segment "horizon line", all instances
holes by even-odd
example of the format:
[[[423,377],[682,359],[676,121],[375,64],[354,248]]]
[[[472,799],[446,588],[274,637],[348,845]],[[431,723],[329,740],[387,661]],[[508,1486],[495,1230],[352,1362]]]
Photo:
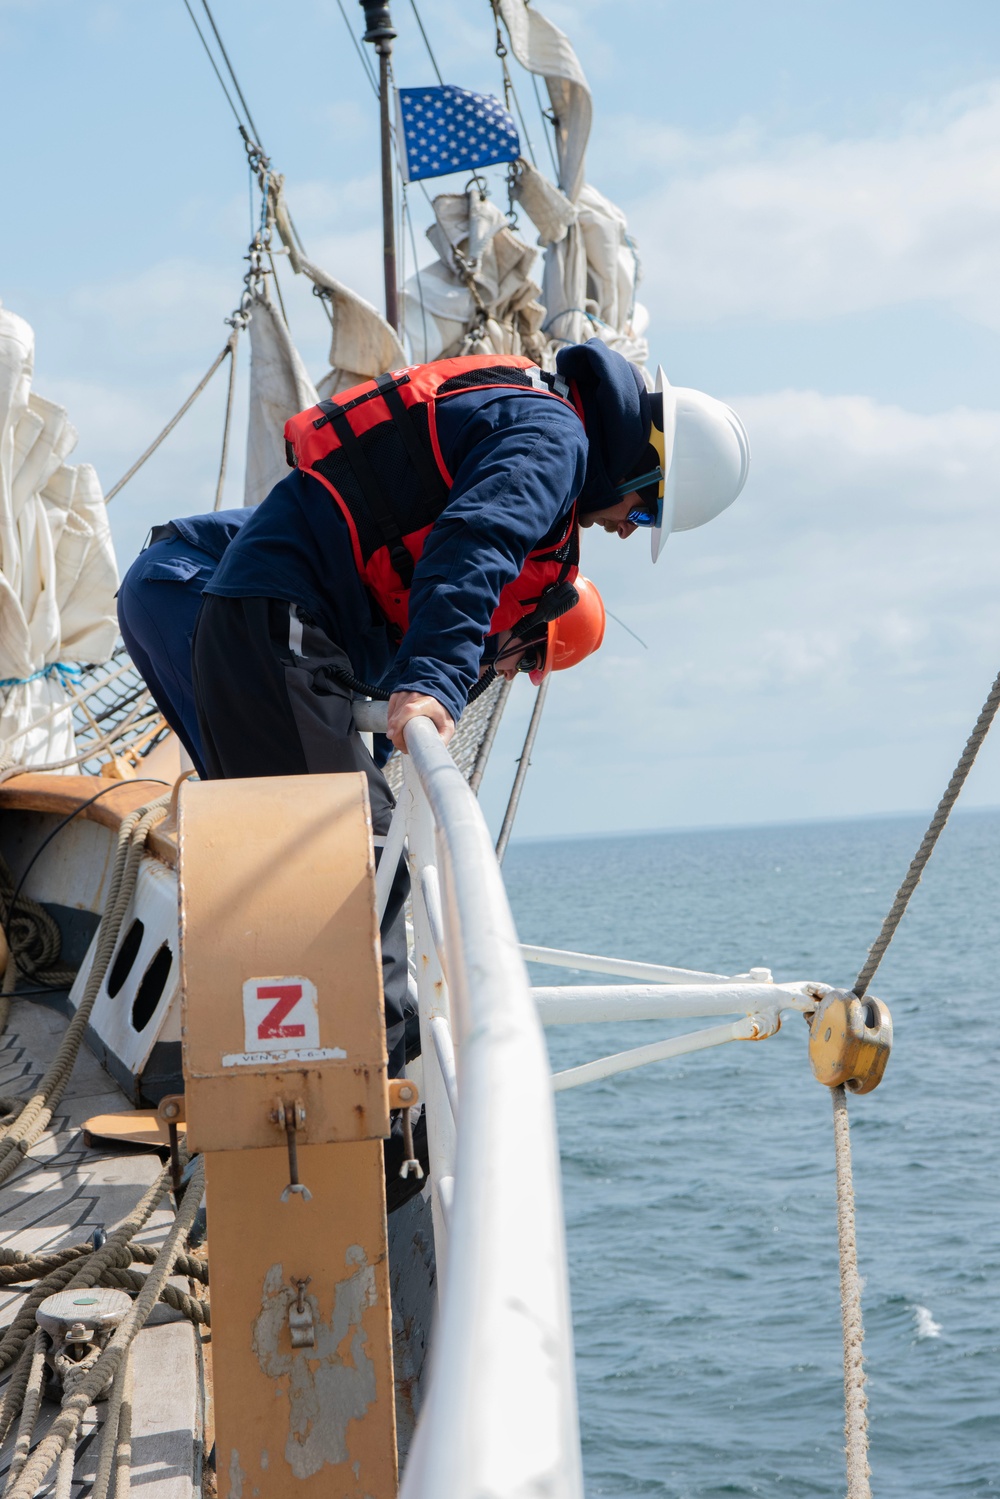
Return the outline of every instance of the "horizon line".
[[[754,822],[693,824],[685,824],[642,829],[630,828],[615,830],[511,836],[511,845],[532,843],[625,837],[649,837],[667,835],[811,826],[930,817],[934,809],[907,809],[888,812],[877,812],[793,818]],[[990,804],[953,808],[950,817],[1000,812],[1000,804]]]

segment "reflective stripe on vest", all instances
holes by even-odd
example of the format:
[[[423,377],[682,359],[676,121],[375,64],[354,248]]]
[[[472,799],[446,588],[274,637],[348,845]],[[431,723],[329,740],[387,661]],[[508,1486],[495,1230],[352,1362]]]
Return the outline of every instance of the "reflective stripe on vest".
[[[561,377],[548,375],[523,356],[481,355],[442,360],[393,372],[355,386],[292,417],[284,428],[288,461],[319,480],[333,497],[348,525],[356,569],[384,615],[401,633],[407,629],[409,593],[413,572],[433,523],[446,507],[453,482],[443,458],[437,436],[436,409],[440,401],[474,388],[512,389],[560,400],[582,417]],[[575,506],[529,554],[518,577],[504,588],[490,624],[490,634],[507,628],[533,609],[546,586],[576,577],[579,552]]]

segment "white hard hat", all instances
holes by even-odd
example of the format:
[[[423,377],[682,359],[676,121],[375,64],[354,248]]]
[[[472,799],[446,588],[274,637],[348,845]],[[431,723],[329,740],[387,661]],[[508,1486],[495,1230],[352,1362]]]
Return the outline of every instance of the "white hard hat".
[[[739,416],[726,404],[696,389],[670,386],[661,366],[657,369],[655,390],[662,393],[663,425],[662,433],[654,421],[649,440],[658,452],[664,477],[660,512],[651,531],[651,554],[655,563],[670,532],[692,529],[709,521],[734,502],[746,482],[750,459],[749,439]]]

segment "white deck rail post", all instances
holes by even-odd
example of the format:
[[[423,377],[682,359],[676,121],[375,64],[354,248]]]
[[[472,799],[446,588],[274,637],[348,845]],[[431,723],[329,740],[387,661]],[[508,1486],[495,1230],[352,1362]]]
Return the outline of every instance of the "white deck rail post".
[[[448,1254],[448,1203],[443,1200],[441,1182],[454,1175],[456,1150],[456,1127],[445,1082],[438,1065],[432,1027],[434,1020],[450,1024],[449,995],[423,893],[421,872],[434,866],[436,855],[433,817],[410,760],[404,762],[405,781],[403,795],[408,801],[409,862],[414,934],[414,946],[419,1012],[424,1101],[427,1120],[438,1293],[440,1297],[444,1283]]]
[[[433,1340],[430,1385],[402,1483],[401,1499],[582,1499],[583,1491],[557,1137],[548,1058],[502,879],[480,807],[430,721],[416,717],[404,730],[411,761],[406,773],[418,803],[425,798],[434,822],[458,1089],[454,1191],[448,1226],[448,1253]],[[427,857],[427,837],[417,808],[410,829],[411,861]],[[419,949],[434,949],[417,881],[414,890],[415,930],[421,912]],[[440,1077],[434,1042],[421,1014],[424,1066]],[[418,954],[418,989],[423,993]]]

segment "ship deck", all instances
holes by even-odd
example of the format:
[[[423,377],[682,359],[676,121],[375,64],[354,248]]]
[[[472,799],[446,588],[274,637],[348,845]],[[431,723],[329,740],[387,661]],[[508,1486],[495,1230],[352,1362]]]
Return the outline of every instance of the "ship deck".
[[[135,1147],[86,1143],[81,1125],[91,1116],[129,1110],[129,1102],[89,1051],[83,1048],[47,1133],[4,1187],[2,1242],[6,1248],[39,1255],[79,1243],[97,1231],[109,1231],[131,1212],[161,1169],[159,1153]],[[212,1442],[204,1370],[211,1339],[207,1328],[197,1328],[180,1313],[160,1303],[133,1344],[134,1394],[132,1433],[132,1483],[149,1499],[183,1499],[201,1490],[203,1459]],[[57,1008],[14,997],[7,1027],[0,1039],[0,1094],[26,1095],[52,1062],[67,1021]],[[86,1499],[95,1476],[105,1401],[89,1409],[80,1434],[72,1499]],[[167,1202],[136,1237],[137,1242],[157,1246],[174,1216]],[[14,1319],[28,1287],[13,1286],[0,1290],[0,1331]],[[44,1401],[35,1433],[42,1435],[59,1410],[57,1403]],[[0,1450],[0,1476],[6,1476],[13,1446],[13,1433]],[[178,1278],[173,1283],[191,1292],[192,1282]],[[54,1490],[54,1471],[41,1493]]]

